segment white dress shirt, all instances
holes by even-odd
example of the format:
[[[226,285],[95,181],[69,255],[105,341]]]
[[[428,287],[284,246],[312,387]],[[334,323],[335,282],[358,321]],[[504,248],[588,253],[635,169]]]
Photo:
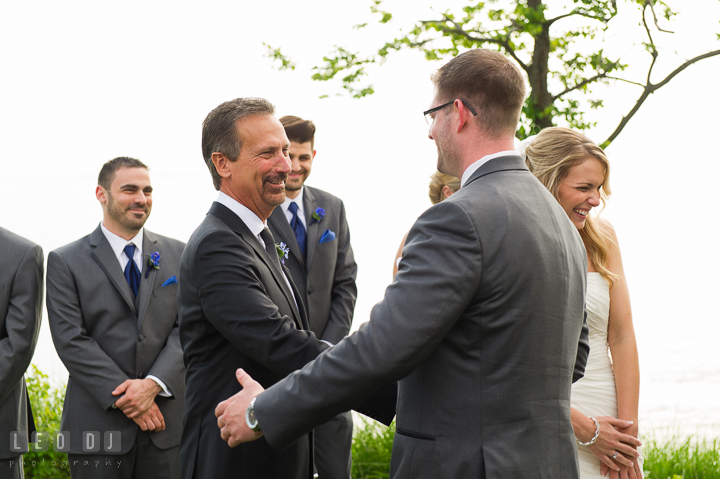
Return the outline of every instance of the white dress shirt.
[[[102,222],[101,224],[101,230],[108,241],[115,255],[119,262],[122,271],[124,272],[129,260],[123,249],[129,244],[134,244],[136,248],[134,252],[133,258],[141,274],[143,270],[143,253],[142,249],[144,234],[144,230],[141,228],[134,238],[126,240],[108,230]],[[164,382],[155,376],[147,374],[146,378],[152,379],[160,386],[162,390],[158,395],[165,397],[171,397],[172,395]]]
[[[267,226],[266,222],[262,220],[253,212],[248,208],[221,191],[218,195],[217,202],[225,206],[235,213],[248,228],[251,232],[258,240],[264,250],[265,246],[260,234]],[[283,276],[290,291],[297,308],[299,309],[289,281],[283,270],[281,269]]]
[[[484,164],[489,161],[496,158],[504,156],[517,156],[520,154],[514,150],[507,150],[487,155],[481,158],[475,162],[470,165],[464,172],[461,179],[461,187],[464,186],[467,181],[472,175],[476,171]]]
[[[280,206],[288,222],[291,223],[293,216],[292,212],[289,211],[290,204],[294,202],[298,205],[298,209],[297,213],[302,224],[307,233],[307,227],[304,210],[304,204],[303,200],[304,194],[304,186],[303,184],[297,197],[293,199],[286,197],[284,203]]]

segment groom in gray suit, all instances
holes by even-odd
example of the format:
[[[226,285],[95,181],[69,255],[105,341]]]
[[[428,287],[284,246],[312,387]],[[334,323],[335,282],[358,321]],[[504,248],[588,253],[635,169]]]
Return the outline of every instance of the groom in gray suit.
[[[179,447],[185,388],[177,315],[177,278],[183,243],[143,229],[152,207],[152,189],[147,166],[134,158],[120,157],[105,163],[99,175],[96,196],[103,209],[103,221],[92,234],[49,253],[47,277],[47,303],[50,328],[58,354],[70,374],[60,428],[70,434],[65,441],[72,478],[179,478]]]
[[[290,252],[286,264],[301,295],[308,316],[310,329],[320,339],[336,345],[350,332],[357,294],[356,279],[357,273],[343,201],[322,190],[304,184],[311,171],[316,153],[314,146],[315,125],[311,121],[292,116],[285,116],[279,119],[290,141],[289,154],[292,168],[286,182],[284,203],[274,209],[268,220],[268,225],[274,237],[288,245]],[[320,479],[349,479],[351,474],[352,416],[349,411],[340,414],[328,422],[314,429],[314,452],[315,466]]]
[[[28,451],[29,432],[33,427],[27,394],[23,376],[32,359],[36,344],[41,321],[43,289],[43,253],[41,247],[0,227],[0,365],[0,451],[0,477],[11,479],[23,478],[23,471],[20,462],[20,455]]]
[[[399,380],[397,427],[391,464],[391,478],[578,478],[578,467],[570,416],[570,382],[582,376],[589,348],[583,319],[587,259],[580,237],[557,202],[526,168],[523,159],[513,151],[513,139],[526,89],[518,66],[498,52],[477,49],[463,53],[442,67],[434,76],[435,94],[426,116],[438,150],[438,170],[461,178],[462,188],[450,198],[428,209],[410,230],[396,278],[361,329],[309,364],[265,391],[243,371],[237,375],[244,390],[219,405],[216,412],[222,437],[232,446],[264,434],[267,443],[283,448],[308,430],[344,410],[386,381]]]

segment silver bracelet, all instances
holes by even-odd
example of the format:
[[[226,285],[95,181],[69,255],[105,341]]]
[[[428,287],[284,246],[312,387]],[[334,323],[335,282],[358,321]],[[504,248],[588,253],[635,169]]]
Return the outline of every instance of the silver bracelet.
[[[582,446],[588,446],[593,445],[596,441],[599,435],[600,430],[599,423],[595,417],[589,417],[594,421],[596,428],[596,430],[594,435],[590,441],[584,443],[579,440],[576,436],[576,439],[577,443]]]

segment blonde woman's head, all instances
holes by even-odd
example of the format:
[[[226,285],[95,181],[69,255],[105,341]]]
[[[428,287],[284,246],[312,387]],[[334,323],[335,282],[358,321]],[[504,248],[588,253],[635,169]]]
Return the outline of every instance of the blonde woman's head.
[[[433,205],[438,203],[445,199],[454,193],[457,192],[460,187],[460,180],[459,178],[436,171],[431,177],[431,180],[429,186],[429,198]]]

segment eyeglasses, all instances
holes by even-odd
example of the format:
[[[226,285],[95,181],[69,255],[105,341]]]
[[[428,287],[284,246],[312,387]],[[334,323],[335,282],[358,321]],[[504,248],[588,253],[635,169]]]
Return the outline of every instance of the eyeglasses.
[[[430,115],[450,105],[454,104],[455,100],[452,101],[439,106],[435,107],[423,112],[426,121],[429,126],[432,126],[434,122],[434,116]],[[476,112],[465,100],[461,99],[459,100],[472,112],[473,116],[477,116]]]

